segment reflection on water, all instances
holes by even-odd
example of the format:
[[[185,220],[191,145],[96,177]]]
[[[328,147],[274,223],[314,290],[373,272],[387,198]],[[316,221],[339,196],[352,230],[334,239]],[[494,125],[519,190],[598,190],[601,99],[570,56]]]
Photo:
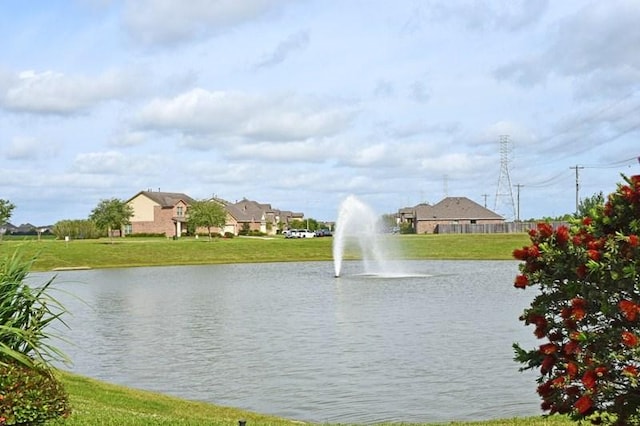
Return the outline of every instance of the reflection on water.
[[[74,315],[66,318],[71,328],[63,333],[76,344],[64,348],[74,361],[73,371],[110,382],[302,420],[314,421],[369,423],[388,421],[430,422],[535,415],[540,413],[533,375],[518,372],[519,365],[513,361],[512,342],[535,345],[532,333],[517,320],[533,293],[518,291],[511,286],[518,266],[515,262],[439,261],[407,262],[408,275],[388,277],[358,275],[355,263],[345,262],[341,278],[335,278],[331,262],[283,263],[117,269],[58,273],[57,287],[74,295],[57,295]],[[45,274],[34,274],[34,280],[41,280]]]

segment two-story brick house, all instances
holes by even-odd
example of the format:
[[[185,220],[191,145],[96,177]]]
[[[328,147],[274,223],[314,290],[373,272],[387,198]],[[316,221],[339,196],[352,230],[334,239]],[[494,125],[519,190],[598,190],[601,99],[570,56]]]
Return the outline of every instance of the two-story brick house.
[[[164,233],[167,237],[180,237],[186,230],[186,216],[188,207],[194,200],[184,193],[180,193],[153,191],[141,191],[126,202],[133,208],[133,214],[129,225],[125,226],[125,234],[147,233],[150,234],[160,234]]]

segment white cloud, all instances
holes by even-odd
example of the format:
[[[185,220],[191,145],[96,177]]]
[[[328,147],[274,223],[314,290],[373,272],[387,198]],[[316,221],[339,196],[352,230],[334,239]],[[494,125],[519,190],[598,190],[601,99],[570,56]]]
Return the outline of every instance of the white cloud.
[[[282,0],[190,0],[185,2],[172,0],[128,0],[125,5],[123,20],[131,36],[136,40],[146,44],[174,44],[184,42],[196,38],[218,33],[227,29],[255,19],[279,7]]]
[[[171,130],[188,134],[206,134],[219,137],[237,137],[261,141],[287,141],[302,140],[307,138],[329,136],[345,129],[349,126],[354,116],[354,110],[350,108],[327,106],[313,98],[304,98],[293,95],[266,96],[241,92],[208,91],[203,89],[194,89],[173,98],[155,99],[142,108],[134,122],[143,128],[153,130]],[[212,147],[219,141],[213,137],[209,139],[198,138],[196,148],[204,149],[208,143]]]
[[[506,79],[514,81],[524,86],[530,86],[543,83],[552,74],[562,77],[578,77],[584,80],[575,80],[576,86],[584,92],[594,93],[593,83],[598,82],[606,86],[619,85],[626,79],[626,88],[635,87],[636,78],[640,70],[640,53],[637,48],[640,43],[640,28],[637,24],[640,19],[640,3],[633,0],[617,0],[606,2],[591,2],[545,28],[547,44],[497,68],[494,75],[499,79]],[[621,79],[610,79],[611,73],[620,74]]]
[[[294,52],[304,49],[309,44],[309,35],[308,31],[299,31],[299,32],[292,34],[279,44],[274,51],[267,55],[255,65],[256,68],[260,68],[274,66],[285,61],[288,56]]]
[[[145,143],[150,140],[152,136],[149,132],[139,131],[125,131],[115,135],[109,142],[109,145],[115,146],[128,147],[136,146],[141,145]]]
[[[542,17],[548,6],[548,0],[514,0],[497,2],[490,0],[461,0],[453,2],[430,1],[421,3],[421,7],[413,11],[405,26],[405,30],[414,31],[423,25],[422,21],[425,17],[433,21],[452,20],[461,22],[466,28],[476,31],[496,30],[521,31],[534,24]]]
[[[51,71],[38,72],[31,70],[18,73],[12,78],[10,86],[5,84],[4,90],[0,94],[0,104],[7,110],[24,112],[58,114],[70,114],[85,111],[99,103],[111,100],[127,97],[138,90],[138,79],[134,74],[117,71],[108,71],[95,77],[91,77],[80,75],[66,75],[62,73]]]
[[[39,158],[43,154],[42,145],[35,138],[29,137],[16,137],[11,140],[5,152],[5,157],[10,160],[34,160]]]

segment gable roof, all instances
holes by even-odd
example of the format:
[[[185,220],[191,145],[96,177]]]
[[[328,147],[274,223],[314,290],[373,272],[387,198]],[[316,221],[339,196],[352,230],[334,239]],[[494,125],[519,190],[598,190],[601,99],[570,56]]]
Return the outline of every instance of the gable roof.
[[[155,202],[161,206],[161,208],[172,208],[181,201],[188,205],[194,202],[195,200],[183,193],[165,192],[145,191],[141,191],[133,197],[126,202],[129,202],[138,196],[143,195]]]
[[[428,213],[434,219],[504,219],[503,217],[475,202],[465,197],[447,197],[434,205],[433,205]]]

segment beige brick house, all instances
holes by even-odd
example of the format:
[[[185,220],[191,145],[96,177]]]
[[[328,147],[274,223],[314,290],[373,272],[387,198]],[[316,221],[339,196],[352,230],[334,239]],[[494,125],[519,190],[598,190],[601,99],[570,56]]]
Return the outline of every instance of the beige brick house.
[[[134,213],[130,221],[130,224],[125,227],[125,234],[137,234],[141,233],[158,234],[164,234],[168,237],[180,237],[186,230],[186,214],[189,204],[195,200],[183,193],[145,191],[141,191],[126,202],[133,208]]]
[[[397,215],[399,223],[408,223],[414,229],[417,234],[430,233],[436,232],[439,225],[461,224],[466,225],[501,224],[505,221],[503,217],[473,201],[465,197],[448,197],[433,205],[421,203],[413,207],[406,207],[399,210]]]
[[[264,233],[268,235],[274,235],[280,232],[287,227],[291,220],[296,219],[303,219],[304,213],[297,213],[275,209],[269,204],[259,203],[255,201],[246,199],[240,201],[226,206],[227,211],[230,218],[228,222],[234,226],[233,232],[236,236],[241,230],[246,229],[250,231],[256,231]],[[225,231],[231,231],[226,228]]]
[[[125,235],[145,233],[150,234],[164,234],[168,237],[180,237],[187,231],[188,208],[195,200],[184,193],[141,191],[126,202],[132,207],[134,212],[129,225],[125,226]],[[230,233],[237,235],[244,229],[251,231],[258,231],[269,235],[273,235],[286,228],[291,220],[304,218],[304,214],[274,209],[269,205],[246,199],[233,203],[214,197],[208,201],[221,204],[227,212],[226,224],[223,229],[213,228],[212,232],[221,234]],[[196,230],[200,233],[207,233],[206,228]]]

